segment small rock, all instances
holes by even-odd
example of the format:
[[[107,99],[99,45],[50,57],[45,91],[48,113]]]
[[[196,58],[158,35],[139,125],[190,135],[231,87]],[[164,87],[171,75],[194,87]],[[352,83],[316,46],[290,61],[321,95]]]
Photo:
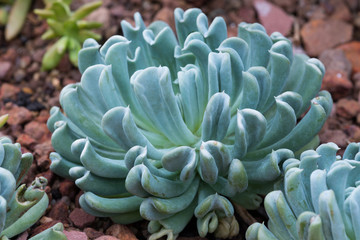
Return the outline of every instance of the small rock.
[[[360,140],[360,127],[355,125],[350,125],[350,126],[346,128],[346,131],[349,136],[349,141],[354,142],[359,142]]]
[[[23,146],[27,147],[31,149],[33,148],[34,144],[36,144],[36,140],[29,136],[30,135],[25,134],[21,134],[19,137],[18,135],[17,142],[21,144],[21,146]]]
[[[332,19],[325,20],[321,19],[316,20],[312,20],[304,25],[301,30],[301,36],[304,42],[307,53],[311,56],[318,56],[322,52],[327,49],[329,49],[337,45],[350,41],[352,37],[353,26],[347,23],[340,20]]]
[[[323,62],[326,70],[324,78],[322,84],[322,89],[328,90],[331,93],[334,100],[347,96],[353,89],[353,85],[349,78],[351,71],[351,63],[347,59],[344,53],[341,49],[329,49],[331,50],[326,50],[319,55],[319,60]]]
[[[10,125],[20,125],[24,123],[29,122],[32,118],[32,114],[29,110],[24,107],[18,107],[17,105],[11,104],[10,105],[6,105],[6,109],[4,109],[9,115],[8,121],[6,122]]]
[[[346,139],[348,138],[346,134],[341,130],[334,130],[326,129],[319,134],[321,143],[322,142],[333,142],[339,146],[341,148],[343,148],[347,146],[347,141]]]
[[[42,123],[47,123],[47,121],[50,116],[49,111],[47,110],[41,110],[41,111],[38,116],[35,120],[36,121]]]
[[[67,223],[68,221],[68,214],[70,201],[68,197],[67,196],[63,196],[62,198],[53,205],[48,215],[48,217],[50,217],[54,219],[56,219],[64,223]]]
[[[17,69],[14,74],[14,80],[18,83],[19,83],[23,80],[24,80],[27,74],[26,73],[24,69]]]
[[[336,104],[336,112],[338,115],[347,119],[350,119],[356,117],[359,112],[360,114],[360,103],[352,99],[348,99],[342,98],[344,99],[340,99]]]
[[[103,236],[97,238],[94,240],[120,240],[118,238],[111,236],[107,235],[103,235]]]
[[[51,140],[49,138],[48,140],[42,143],[38,144],[34,147],[35,151],[34,152],[34,156],[38,166],[44,170],[46,170],[48,169],[51,162],[50,162],[49,158],[49,154],[54,151],[54,150],[51,144]]]
[[[89,15],[85,18],[87,19],[85,20],[98,22],[102,23],[102,28],[105,29],[106,29],[110,27],[111,17],[111,13],[109,9],[105,7],[100,7],[94,11]]]
[[[288,12],[294,12],[297,6],[297,0],[273,0],[273,3],[281,7],[282,8],[283,8]]]
[[[20,93],[20,88],[11,84],[6,83],[2,83],[1,85],[0,92],[0,99],[4,100],[5,99],[16,99],[16,95],[19,91]]]
[[[71,199],[74,199],[78,191],[74,182],[75,181],[73,181],[66,179],[60,183],[59,190],[62,195],[63,196],[67,196]]]
[[[9,62],[5,61],[1,61],[0,64],[0,80],[4,79],[7,75],[10,69],[11,69],[11,65],[13,65]]]
[[[48,139],[49,139],[51,133],[50,132],[48,129],[46,124],[35,121],[31,121],[31,122],[25,125],[24,132],[29,135],[33,138],[39,142],[43,142]]]
[[[93,239],[98,238],[104,235],[103,233],[92,228],[85,228],[84,231],[85,232],[89,239]]]
[[[79,208],[75,208],[70,214],[69,216],[71,221],[73,222],[73,224],[81,229],[90,225],[95,221],[95,217],[85,212],[83,209]]]
[[[113,7],[110,10],[111,15],[115,17],[122,18],[124,14],[125,8],[123,5],[117,5]]]
[[[339,46],[338,48],[343,50],[347,58],[351,63],[352,65],[352,69],[353,73],[357,73],[360,72],[360,41],[352,41],[352,42]]]
[[[85,233],[84,232],[76,231],[73,230],[69,231],[64,230],[63,232],[66,236],[68,240],[88,240],[88,239]]]
[[[336,100],[347,95],[351,92],[353,88],[353,84],[352,83],[348,78],[346,73],[339,70],[340,71],[332,70],[328,70],[325,75],[323,79],[322,85],[322,89],[328,90],[332,95],[333,99]]]
[[[332,2],[334,2],[334,12],[331,16],[331,18],[332,18],[340,20],[349,21],[351,20],[351,13],[349,9],[346,4],[342,1],[339,1],[337,0]]]
[[[158,20],[163,21],[169,24],[172,29],[174,30],[175,28],[175,24],[174,20],[173,11],[172,9],[168,7],[163,7],[165,8],[161,8],[156,14],[154,18],[154,20]]]
[[[279,32],[285,36],[289,34],[291,30],[293,22],[294,21],[292,17],[288,15],[280,8],[264,0],[257,0],[255,1],[254,2],[254,6],[257,12],[260,21],[263,25],[267,31],[269,35],[274,32]]]
[[[17,237],[16,240],[27,240],[29,235],[27,231],[24,232]]]
[[[108,235],[110,235],[116,237],[121,240],[137,240],[136,236],[134,234],[127,226],[119,224],[114,224],[108,228],[105,233]]]
[[[28,67],[31,62],[31,57],[28,55],[26,55],[20,58],[20,66],[21,68],[25,68]]]

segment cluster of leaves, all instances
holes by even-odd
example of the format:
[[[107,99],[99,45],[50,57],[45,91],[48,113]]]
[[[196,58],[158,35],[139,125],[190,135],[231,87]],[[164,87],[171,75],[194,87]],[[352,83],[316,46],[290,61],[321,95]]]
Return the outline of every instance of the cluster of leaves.
[[[158,21],[146,27],[140,15],[135,13],[135,28],[125,21],[121,22],[124,36],[113,36],[101,46],[93,39],[86,40],[79,54],[79,68],[83,75],[80,83],[68,85],[61,91],[60,102],[65,114],[57,107],[53,108],[47,125],[52,132],[52,143],[56,153],[51,154],[51,169],[59,175],[73,179],[84,192],[80,199],[81,207],[91,214],[102,217],[110,217],[117,223],[130,223],[144,218],[150,221],[148,228],[153,240],[167,234],[171,240],[181,232],[194,215],[197,219],[197,226],[200,237],[212,232],[223,238],[235,236],[239,230],[231,201],[253,210],[263,201],[259,195],[269,193],[282,174],[281,165],[287,159],[295,157],[293,152],[300,152],[319,145],[317,134],[331,111],[332,101],[329,92],[319,91],[324,73],[324,66],[316,59],[310,59],[304,55],[293,55],[291,42],[277,32],[269,37],[261,24],[239,24],[238,37],[228,38],[225,21],[218,16],[209,27],[207,17],[198,9],[181,10],[175,9],[176,36],[166,23]]]
[[[283,166],[285,174],[284,179],[278,187],[279,190],[269,193],[265,199],[265,208],[269,217],[268,228],[264,225],[259,223],[254,224],[249,227],[246,234],[247,239],[251,240],[296,239],[322,240],[329,239],[360,239],[360,143],[352,143],[348,145],[343,156],[343,160],[335,155],[339,148],[333,143],[327,143],[319,146],[316,150],[309,150],[302,153],[300,159],[289,159],[284,162]]]
[[[49,28],[42,36],[42,38],[47,40],[61,37],[57,42],[48,49],[43,58],[42,63],[42,70],[50,70],[56,67],[66,52],[68,52],[70,61],[73,65],[77,66],[78,62],[78,53],[81,48],[81,44],[88,38],[93,38],[98,40],[102,37],[90,30],[101,26],[101,23],[86,21],[82,19],[101,6],[102,1],[98,1],[85,4],[75,11],[73,13],[70,9],[71,0],[58,0],[54,1],[46,1],[46,9],[35,9],[35,13],[48,21]]]

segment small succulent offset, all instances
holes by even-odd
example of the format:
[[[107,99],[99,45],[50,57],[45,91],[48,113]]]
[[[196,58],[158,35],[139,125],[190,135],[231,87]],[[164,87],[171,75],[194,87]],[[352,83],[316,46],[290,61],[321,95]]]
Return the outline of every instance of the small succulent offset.
[[[333,239],[345,239],[356,240],[360,239],[360,143],[350,143],[343,154],[343,160],[335,154],[339,148],[333,143],[327,143],[319,146],[316,150],[308,150],[301,154],[300,161],[296,159],[289,159],[284,162],[285,177],[282,185],[279,190],[269,193],[265,199],[265,207],[266,211],[269,216],[268,229],[265,225],[258,223],[251,225],[247,231],[246,236],[247,240],[258,239],[264,240],[283,239],[308,239],[312,240]]]
[[[247,208],[257,208],[262,199],[258,194],[265,194],[272,190],[281,173],[280,165],[284,160],[294,157],[293,152],[311,148],[318,144],[317,134],[330,112],[332,105],[332,100],[328,92],[319,91],[324,73],[324,66],[316,59],[310,59],[302,54],[293,56],[291,42],[279,33],[274,33],[269,37],[262,25],[240,23],[238,37],[227,38],[227,31],[224,19],[218,16],[208,27],[208,18],[198,9],[181,10],[175,9],[176,36],[166,23],[158,21],[146,27],[139,13],[135,14],[135,28],[125,21],[121,23],[124,36],[113,36],[101,46],[93,39],[86,40],[79,54],[79,68],[82,74],[81,82],[67,86],[61,91],[60,100],[64,115],[57,106],[51,110],[48,126],[53,133],[52,143],[56,153],[51,154],[51,169],[61,176],[74,179],[77,185],[85,192],[80,199],[81,206],[88,212],[96,216],[107,217],[118,223],[131,223],[143,218],[150,221],[148,227],[152,240],[165,235],[174,240],[194,215],[197,219],[197,226],[200,237],[212,233],[221,238],[236,236],[239,229],[230,200]],[[302,120],[297,123],[297,119],[304,114]]]
[[[36,14],[46,19],[50,29],[45,32],[42,36],[43,39],[52,39],[60,37],[60,39],[52,46],[46,52],[42,60],[42,70],[50,70],[56,67],[66,52],[69,52],[69,59],[73,65],[77,66],[78,60],[78,53],[81,48],[81,44],[88,38],[93,38],[99,40],[101,36],[89,30],[101,27],[101,23],[81,20],[102,5],[102,1],[98,1],[85,4],[74,12],[71,12],[70,7],[71,0],[57,0],[55,1],[46,1],[47,5],[47,9],[34,9]]]
[[[24,231],[34,224],[43,214],[47,208],[49,201],[47,195],[43,190],[47,183],[46,179],[42,177],[36,178],[30,187],[26,188],[25,184],[20,185],[21,181],[26,174],[31,165],[34,157],[29,153],[22,154],[18,143],[12,144],[9,138],[0,138],[0,239],[5,239],[10,238]]]

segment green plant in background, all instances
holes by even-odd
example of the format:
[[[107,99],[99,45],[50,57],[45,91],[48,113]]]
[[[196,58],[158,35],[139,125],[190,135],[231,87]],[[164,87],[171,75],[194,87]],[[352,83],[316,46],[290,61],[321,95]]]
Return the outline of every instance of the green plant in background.
[[[312,240],[333,239],[348,239],[353,240],[360,239],[360,143],[350,143],[343,154],[343,160],[338,156],[337,158],[336,153],[339,148],[333,142],[319,146],[316,151],[312,150],[305,151],[301,156],[300,160],[294,159],[290,159],[284,162],[283,166],[285,173],[284,181],[280,184],[279,189],[268,194],[265,199],[265,208],[269,218],[268,229],[262,224],[258,223],[251,225],[247,231],[246,236],[247,239],[259,239],[263,240],[272,239],[308,239]]]
[[[83,75],[80,83],[68,85],[61,91],[60,102],[65,114],[57,107],[53,108],[47,124],[52,133],[52,143],[56,153],[51,154],[51,169],[61,176],[74,179],[77,185],[85,192],[80,199],[81,207],[94,216],[107,217],[118,223],[131,223],[143,218],[150,221],[148,228],[152,240],[168,234],[168,239],[175,239],[195,214],[200,237],[212,232],[217,237],[225,238],[237,235],[239,227],[234,216],[234,209],[230,200],[249,209],[256,209],[263,199],[257,194],[265,194],[273,189],[273,185],[282,174],[280,167],[283,161],[294,156],[293,152],[316,147],[319,143],[317,134],[331,111],[332,99],[327,91],[319,91],[324,73],[324,66],[316,59],[310,59],[302,54],[293,56],[291,42],[279,33],[274,33],[269,38],[262,25],[241,23],[238,28],[238,37],[227,38],[227,31],[224,19],[218,16],[208,27],[208,18],[198,9],[183,10],[175,9],[176,36],[166,23],[158,21],[146,27],[139,13],[135,14],[135,28],[125,21],[121,22],[124,36],[113,36],[101,46],[93,39],[86,40],[79,54],[79,69]],[[303,118],[297,124],[297,119],[304,114]]]
[[[21,30],[26,18],[26,16],[28,12],[31,5],[32,0],[0,0],[0,25],[5,25],[5,38],[8,42],[9,41],[16,37]],[[8,10],[11,6],[10,12],[8,14]]]
[[[42,70],[50,70],[57,66],[63,56],[67,51],[69,54],[69,59],[73,65],[77,66],[78,62],[78,53],[81,48],[81,44],[88,38],[93,38],[98,40],[102,37],[90,30],[101,26],[101,23],[81,20],[102,5],[102,1],[98,1],[85,4],[72,13],[69,6],[72,0],[58,0],[56,1],[45,1],[47,7],[44,9],[34,9],[36,14],[46,19],[49,26],[49,29],[42,36],[42,38],[47,40],[49,39],[60,38],[57,42],[48,49],[42,60]]]

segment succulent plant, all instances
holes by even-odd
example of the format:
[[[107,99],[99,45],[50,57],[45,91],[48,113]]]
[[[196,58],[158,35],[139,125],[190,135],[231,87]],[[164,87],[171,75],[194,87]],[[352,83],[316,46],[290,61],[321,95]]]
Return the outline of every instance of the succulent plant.
[[[47,50],[42,60],[42,70],[50,70],[56,67],[66,52],[69,51],[69,59],[73,65],[77,66],[78,60],[78,53],[81,48],[81,44],[88,38],[93,38],[99,40],[101,36],[89,30],[102,26],[101,23],[81,20],[102,5],[102,1],[97,1],[85,4],[74,12],[71,12],[70,7],[71,0],[57,0],[55,1],[45,1],[47,8],[45,9],[35,9],[35,13],[46,19],[50,29],[45,32],[42,36],[43,39],[52,39],[60,37],[58,41]]]
[[[158,21],[146,27],[139,13],[135,14],[135,28],[125,21],[121,23],[124,36],[113,36],[101,46],[93,39],[86,40],[79,54],[79,68],[82,74],[81,82],[67,86],[61,91],[60,102],[64,113],[57,107],[53,108],[47,125],[52,133],[52,143],[56,153],[51,154],[51,170],[64,177],[74,179],[77,185],[85,192],[80,199],[81,207],[94,216],[107,217],[118,223],[131,223],[143,218],[150,221],[148,227],[152,240],[167,234],[169,239],[175,238],[195,214],[199,236],[214,232],[217,237],[234,237],[239,230],[231,201],[248,208],[257,208],[263,199],[257,194],[264,194],[272,190],[281,173],[280,165],[286,159],[294,157],[293,152],[317,146],[318,142],[317,134],[331,110],[332,102],[329,92],[319,91],[325,69],[318,59],[310,59],[302,54],[293,56],[291,42],[279,33],[274,33],[269,37],[262,25],[240,23],[238,37],[227,38],[227,31],[224,19],[220,17],[215,18],[209,27],[207,17],[198,9],[183,10],[175,9],[175,18],[177,37],[166,23]],[[301,115],[305,116],[297,123]]]
[[[308,239],[312,240],[331,239],[346,239],[355,240],[360,239],[360,143],[350,143],[343,154],[343,159],[335,154],[339,148],[333,143],[328,143],[319,146],[316,151],[312,150],[305,151],[301,154],[300,161],[296,159],[289,159],[284,162],[283,166],[285,173],[284,181],[279,186],[279,190],[271,192],[267,195],[264,202],[266,211],[269,217],[268,228],[263,224],[257,223],[250,226],[246,234],[247,240],[258,239],[264,240],[271,239]]]
[[[36,178],[30,187],[26,188],[25,184],[20,185],[20,183],[30,167],[34,157],[29,153],[22,154],[18,143],[15,144],[11,143],[10,139],[2,137],[4,138],[0,138],[0,238],[2,239],[10,238],[24,231],[34,224],[42,215],[45,211],[48,205],[49,200],[46,194],[43,190],[47,182],[44,177]]]
[[[29,11],[32,0],[0,0],[0,25],[5,25],[5,38],[8,42],[14,38],[18,35],[21,30],[26,18],[28,11]],[[8,12],[8,8],[11,6],[9,13]]]

